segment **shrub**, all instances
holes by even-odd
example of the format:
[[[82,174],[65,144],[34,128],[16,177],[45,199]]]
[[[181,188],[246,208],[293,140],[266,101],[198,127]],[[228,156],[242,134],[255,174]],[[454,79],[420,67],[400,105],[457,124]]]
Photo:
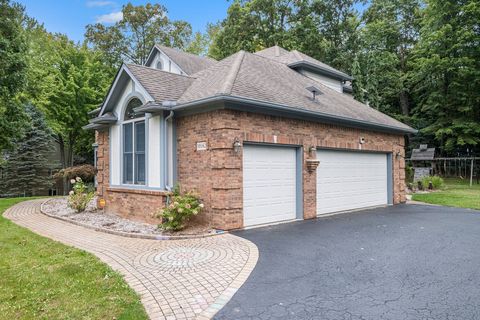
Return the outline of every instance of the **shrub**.
[[[421,179],[420,181],[422,185],[424,190],[428,190],[429,184],[431,181],[432,183],[433,190],[434,189],[438,189],[444,186],[444,181],[441,177],[437,176],[429,176]]]
[[[410,165],[406,165],[405,168],[406,181],[412,183],[414,179],[414,170],[412,166]]]
[[[191,217],[200,213],[204,206],[198,199],[198,195],[193,192],[188,192],[181,194],[178,186],[177,186],[170,197],[168,206],[160,211],[158,215],[162,218],[162,223],[160,227],[165,230],[179,231],[185,227],[185,222]]]
[[[79,177],[84,181],[93,181],[97,171],[95,167],[91,165],[87,164],[84,165],[74,166],[63,169],[58,172],[54,175],[54,178],[59,179],[65,178],[66,179],[75,179]]]
[[[68,202],[68,206],[78,212],[83,212],[87,206],[89,202],[93,199],[94,193],[83,181],[80,177],[75,177],[77,178],[70,180],[73,186],[73,190],[69,192]]]

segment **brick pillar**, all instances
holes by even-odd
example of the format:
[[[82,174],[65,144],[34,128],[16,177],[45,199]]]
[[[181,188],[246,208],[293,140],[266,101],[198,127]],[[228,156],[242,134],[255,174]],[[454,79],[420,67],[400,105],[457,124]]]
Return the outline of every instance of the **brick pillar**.
[[[307,165],[307,160],[312,159],[313,155],[310,154],[310,147],[314,146],[314,144],[309,144],[305,143],[303,147],[303,211],[303,215],[304,219],[311,219],[315,218],[317,214],[316,209],[316,192],[317,184],[316,180],[317,176],[317,171],[315,170],[309,171]],[[315,156],[316,159],[316,153]]]
[[[106,197],[106,190],[109,185],[109,133],[106,129],[105,131],[96,131],[96,143],[98,144],[97,155],[97,189],[97,193],[99,197]]]

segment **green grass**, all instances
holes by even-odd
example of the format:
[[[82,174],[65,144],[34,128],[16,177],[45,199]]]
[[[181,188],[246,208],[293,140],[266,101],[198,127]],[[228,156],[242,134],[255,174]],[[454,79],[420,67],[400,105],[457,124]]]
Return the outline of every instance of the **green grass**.
[[[42,237],[14,224],[5,218],[0,217],[0,319],[148,319],[138,296],[125,282],[120,275],[91,254]],[[14,199],[0,199],[0,216],[8,207],[27,199],[16,198]]]
[[[435,192],[424,194],[415,194],[412,196],[412,200],[433,204],[456,207],[468,208],[480,210],[480,184],[473,183],[472,187],[469,186],[469,180],[449,179],[445,179],[445,186],[442,190]]]

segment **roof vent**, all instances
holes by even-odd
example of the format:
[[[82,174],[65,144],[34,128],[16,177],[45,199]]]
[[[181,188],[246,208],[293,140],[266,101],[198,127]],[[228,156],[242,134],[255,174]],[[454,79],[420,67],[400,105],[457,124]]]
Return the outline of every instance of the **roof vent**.
[[[420,148],[419,146],[420,151],[426,151],[428,149],[428,145],[426,144],[420,144]]]
[[[314,86],[310,86],[306,88],[307,90],[311,92],[313,96],[312,95],[312,100],[315,101],[317,95],[321,95],[322,93],[320,89]]]

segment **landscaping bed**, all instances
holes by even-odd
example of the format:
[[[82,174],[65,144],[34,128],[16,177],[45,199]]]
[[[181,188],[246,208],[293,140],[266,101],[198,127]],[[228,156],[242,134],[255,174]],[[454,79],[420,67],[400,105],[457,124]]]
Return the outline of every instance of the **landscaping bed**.
[[[219,232],[206,225],[196,225],[188,226],[182,230],[173,232],[160,229],[158,225],[129,220],[113,214],[105,213],[101,210],[98,210],[95,205],[97,199],[93,199],[88,205],[85,211],[78,213],[74,210],[68,207],[67,198],[54,198],[47,201],[42,205],[42,210],[45,214],[89,226],[98,229],[104,229],[124,233],[150,236],[197,236],[215,234]]]

